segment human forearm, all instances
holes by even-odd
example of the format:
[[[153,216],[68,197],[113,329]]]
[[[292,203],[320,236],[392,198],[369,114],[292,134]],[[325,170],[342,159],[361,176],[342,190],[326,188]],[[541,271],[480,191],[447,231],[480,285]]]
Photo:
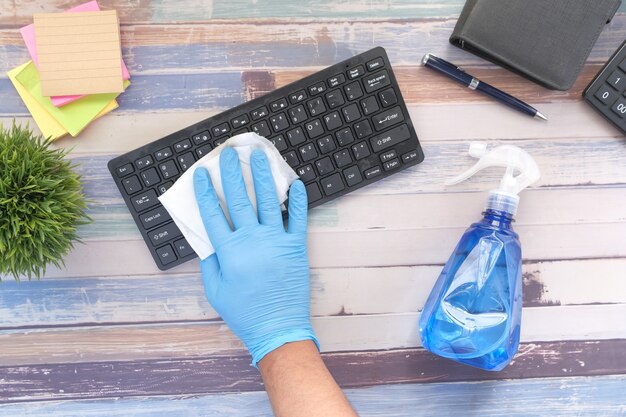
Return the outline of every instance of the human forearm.
[[[268,354],[259,362],[258,366],[264,381],[276,417],[353,417],[357,415],[352,408],[326,367],[313,341],[300,341],[286,344]]]

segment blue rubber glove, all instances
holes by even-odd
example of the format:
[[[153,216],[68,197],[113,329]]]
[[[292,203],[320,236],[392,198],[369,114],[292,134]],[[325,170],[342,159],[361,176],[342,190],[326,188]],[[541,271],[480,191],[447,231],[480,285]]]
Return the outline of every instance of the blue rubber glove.
[[[244,343],[252,356],[254,367],[268,353],[288,342],[312,340],[319,346],[310,323],[310,296],[309,265],[306,244],[307,210],[307,196],[303,183],[297,179],[290,188],[288,210],[289,214],[288,229],[285,231],[272,175],[266,155],[260,150],[253,150],[250,161],[256,195],[258,216],[247,195],[237,153],[233,148],[227,148],[220,154],[220,170],[225,199],[234,230],[230,226],[221,207],[207,170],[199,167],[194,173],[194,188],[202,219],[216,252],[201,262],[202,277],[209,302],[231,329]]]

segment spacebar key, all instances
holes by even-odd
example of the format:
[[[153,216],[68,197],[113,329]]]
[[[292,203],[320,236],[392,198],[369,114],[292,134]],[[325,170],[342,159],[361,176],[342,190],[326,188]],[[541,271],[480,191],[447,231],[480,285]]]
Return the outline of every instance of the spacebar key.
[[[407,124],[402,124],[388,131],[373,137],[370,140],[374,152],[379,152],[379,151],[393,146],[410,138],[410,133]]]

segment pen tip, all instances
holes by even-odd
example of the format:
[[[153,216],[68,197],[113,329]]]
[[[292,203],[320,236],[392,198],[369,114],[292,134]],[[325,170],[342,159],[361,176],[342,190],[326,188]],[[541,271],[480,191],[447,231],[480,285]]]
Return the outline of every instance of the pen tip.
[[[535,115],[535,117],[545,120],[548,120],[547,117],[545,117],[542,113],[538,112]]]

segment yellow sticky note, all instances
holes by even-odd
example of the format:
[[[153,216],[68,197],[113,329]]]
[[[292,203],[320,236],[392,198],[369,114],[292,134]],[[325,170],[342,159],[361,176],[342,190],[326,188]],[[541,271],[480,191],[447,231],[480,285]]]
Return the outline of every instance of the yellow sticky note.
[[[55,107],[52,103],[49,97],[42,96],[39,75],[32,61],[29,61],[20,71],[16,73],[15,78],[50,115],[74,137],[79,133],[119,95],[119,93],[97,94],[86,96],[78,100],[59,108]],[[130,85],[129,81],[124,81],[124,87]]]
[[[44,137],[53,140],[57,139],[67,134],[68,132],[30,93],[15,77],[33,61],[30,61],[7,72],[9,78],[27,107]],[[98,118],[119,107],[117,101],[113,98],[94,118]]]

